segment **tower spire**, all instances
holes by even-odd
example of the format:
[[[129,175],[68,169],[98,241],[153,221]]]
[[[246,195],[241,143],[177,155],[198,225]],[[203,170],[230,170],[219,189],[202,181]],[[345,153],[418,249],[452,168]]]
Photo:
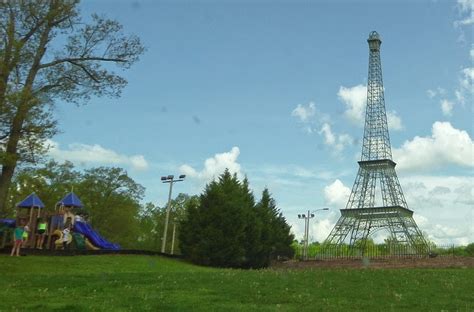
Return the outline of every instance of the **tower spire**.
[[[377,31],[372,31],[367,39],[369,46],[369,65],[367,91],[367,101],[364,134],[361,159],[363,161],[385,159],[392,159],[391,149],[385,105],[380,54],[381,39]]]

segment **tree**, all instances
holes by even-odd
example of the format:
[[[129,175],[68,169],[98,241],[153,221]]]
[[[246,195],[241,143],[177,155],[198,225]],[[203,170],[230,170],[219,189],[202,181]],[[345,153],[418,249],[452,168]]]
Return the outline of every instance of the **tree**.
[[[44,209],[49,212],[54,211],[57,202],[73,189],[83,203],[85,212],[89,213],[91,225],[110,241],[119,243],[126,248],[135,248],[139,240],[141,215],[142,207],[140,203],[144,195],[144,188],[129,177],[126,171],[120,168],[99,167],[86,170],[82,172],[75,170],[73,164],[69,162],[61,164],[51,160],[43,166],[35,168],[24,168],[15,174],[12,190],[9,197],[9,206],[13,206],[23,199],[33,191],[39,196],[46,206]],[[9,215],[14,215],[12,210]]]
[[[98,167],[92,169],[86,170],[77,189],[77,193],[80,197],[90,216],[90,224],[110,241],[118,242],[124,247],[133,248],[139,233],[139,227],[138,216],[141,208],[140,203],[144,195],[144,187],[137,183],[127,175],[127,172],[121,168]]]
[[[159,250],[160,243],[159,234],[157,227],[159,218],[162,214],[163,209],[157,206],[150,202],[149,202],[142,206],[139,212],[138,222],[139,224],[139,232],[137,238],[137,243],[135,248],[143,250]]]
[[[191,206],[197,205],[199,202],[199,197],[195,195],[191,196],[183,193],[179,193],[177,197],[171,200],[171,204],[170,219],[169,218],[170,226],[168,227],[167,240],[168,240],[166,245],[167,251],[171,252],[173,231],[174,227],[176,231],[174,242],[174,254],[181,254],[180,247],[179,234],[181,230],[180,228],[180,224],[186,217],[186,213],[187,209]],[[163,209],[160,220],[157,227],[159,229],[160,237],[160,243],[162,238],[164,227],[166,209]]]
[[[284,258],[288,259],[293,257],[295,252],[292,247],[294,236],[291,232],[291,227],[287,224],[286,220],[276,205],[275,201],[271,196],[269,191],[266,187],[262,193],[262,198],[256,206],[258,216],[262,225],[261,234],[261,258],[265,266],[269,264],[271,260],[275,259]]]
[[[256,205],[246,177],[241,183],[235,174],[231,175],[227,169],[217,180],[208,184],[199,201],[192,202],[188,205],[186,217],[181,223],[180,242],[181,251],[184,256],[194,262],[199,264],[223,267],[259,268],[268,266],[271,259],[280,256],[292,257],[294,252],[291,246],[294,237],[290,234],[290,228],[286,221],[277,208],[268,190],[264,191],[261,201]]]
[[[12,181],[12,187],[7,200],[7,215],[13,215],[13,210],[16,204],[34,191],[44,202],[46,211],[50,212],[54,211],[55,205],[66,193],[70,192],[73,188],[77,188],[82,176],[80,172],[76,171],[72,163],[67,161],[61,164],[51,160],[40,167],[27,167],[23,168],[16,173]]]
[[[217,180],[207,184],[204,192],[200,197],[199,205],[194,204],[189,207],[186,219],[181,223],[180,246],[183,255],[192,261],[199,264],[222,267],[243,267],[248,265],[246,236],[252,231],[249,215],[253,207],[246,191],[235,175],[233,177],[227,169]]]
[[[166,211],[166,207],[159,207],[151,203],[146,203],[139,212],[140,233],[138,237],[138,249],[153,250],[160,250],[163,234]],[[180,222],[184,220],[189,206],[194,205],[199,202],[199,197],[195,195],[191,196],[183,193],[179,193],[176,198],[171,200],[170,225],[168,228],[167,241],[168,239],[166,252],[170,252],[173,229],[173,224],[175,224],[176,228],[174,248],[174,254],[180,254],[179,244]]]
[[[471,243],[467,245],[465,249],[466,254],[469,256],[474,256],[474,243]]]
[[[93,14],[90,23],[84,23],[77,12],[78,1],[40,0],[36,1],[0,1],[0,81],[0,161],[2,168],[0,176],[0,215],[5,213],[5,205],[10,184],[18,162],[35,161],[35,155],[39,155],[46,150],[45,140],[56,133],[56,121],[51,113],[54,106],[54,101],[59,99],[78,104],[85,102],[92,96],[119,96],[121,91],[126,84],[126,80],[110,69],[113,64],[122,69],[127,69],[136,61],[144,49],[138,37],[123,35],[121,26],[118,22]]]

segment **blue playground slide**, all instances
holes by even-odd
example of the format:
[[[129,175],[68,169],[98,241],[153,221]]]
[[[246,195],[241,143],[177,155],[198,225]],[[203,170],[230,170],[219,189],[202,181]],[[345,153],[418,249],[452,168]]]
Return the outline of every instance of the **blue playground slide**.
[[[94,231],[90,225],[84,222],[76,221],[74,225],[74,227],[73,231],[80,234],[84,235],[93,245],[102,249],[116,250],[120,250],[121,249],[119,245],[117,244],[111,243],[106,240],[95,231]]]

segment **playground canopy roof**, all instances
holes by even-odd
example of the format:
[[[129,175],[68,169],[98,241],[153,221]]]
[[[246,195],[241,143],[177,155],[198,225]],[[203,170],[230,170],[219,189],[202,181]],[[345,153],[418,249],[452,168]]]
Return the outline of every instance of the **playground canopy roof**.
[[[82,208],[83,206],[82,202],[80,200],[77,196],[77,195],[72,192],[71,192],[67,194],[59,203],[65,206],[69,206]]]
[[[45,206],[38,196],[34,193],[32,193],[21,202],[18,205],[17,203],[17,207],[22,208],[30,208],[35,207],[40,208],[44,208]]]

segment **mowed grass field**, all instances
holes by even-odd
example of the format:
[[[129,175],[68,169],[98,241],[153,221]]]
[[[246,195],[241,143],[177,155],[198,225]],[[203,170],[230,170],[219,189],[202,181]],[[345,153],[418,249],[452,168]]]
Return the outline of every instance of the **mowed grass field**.
[[[0,254],[0,311],[298,311],[474,311],[474,269],[305,269],[292,270],[284,269],[249,270],[218,269],[195,266],[181,261],[154,256],[118,255],[58,257],[35,256],[15,257]]]

